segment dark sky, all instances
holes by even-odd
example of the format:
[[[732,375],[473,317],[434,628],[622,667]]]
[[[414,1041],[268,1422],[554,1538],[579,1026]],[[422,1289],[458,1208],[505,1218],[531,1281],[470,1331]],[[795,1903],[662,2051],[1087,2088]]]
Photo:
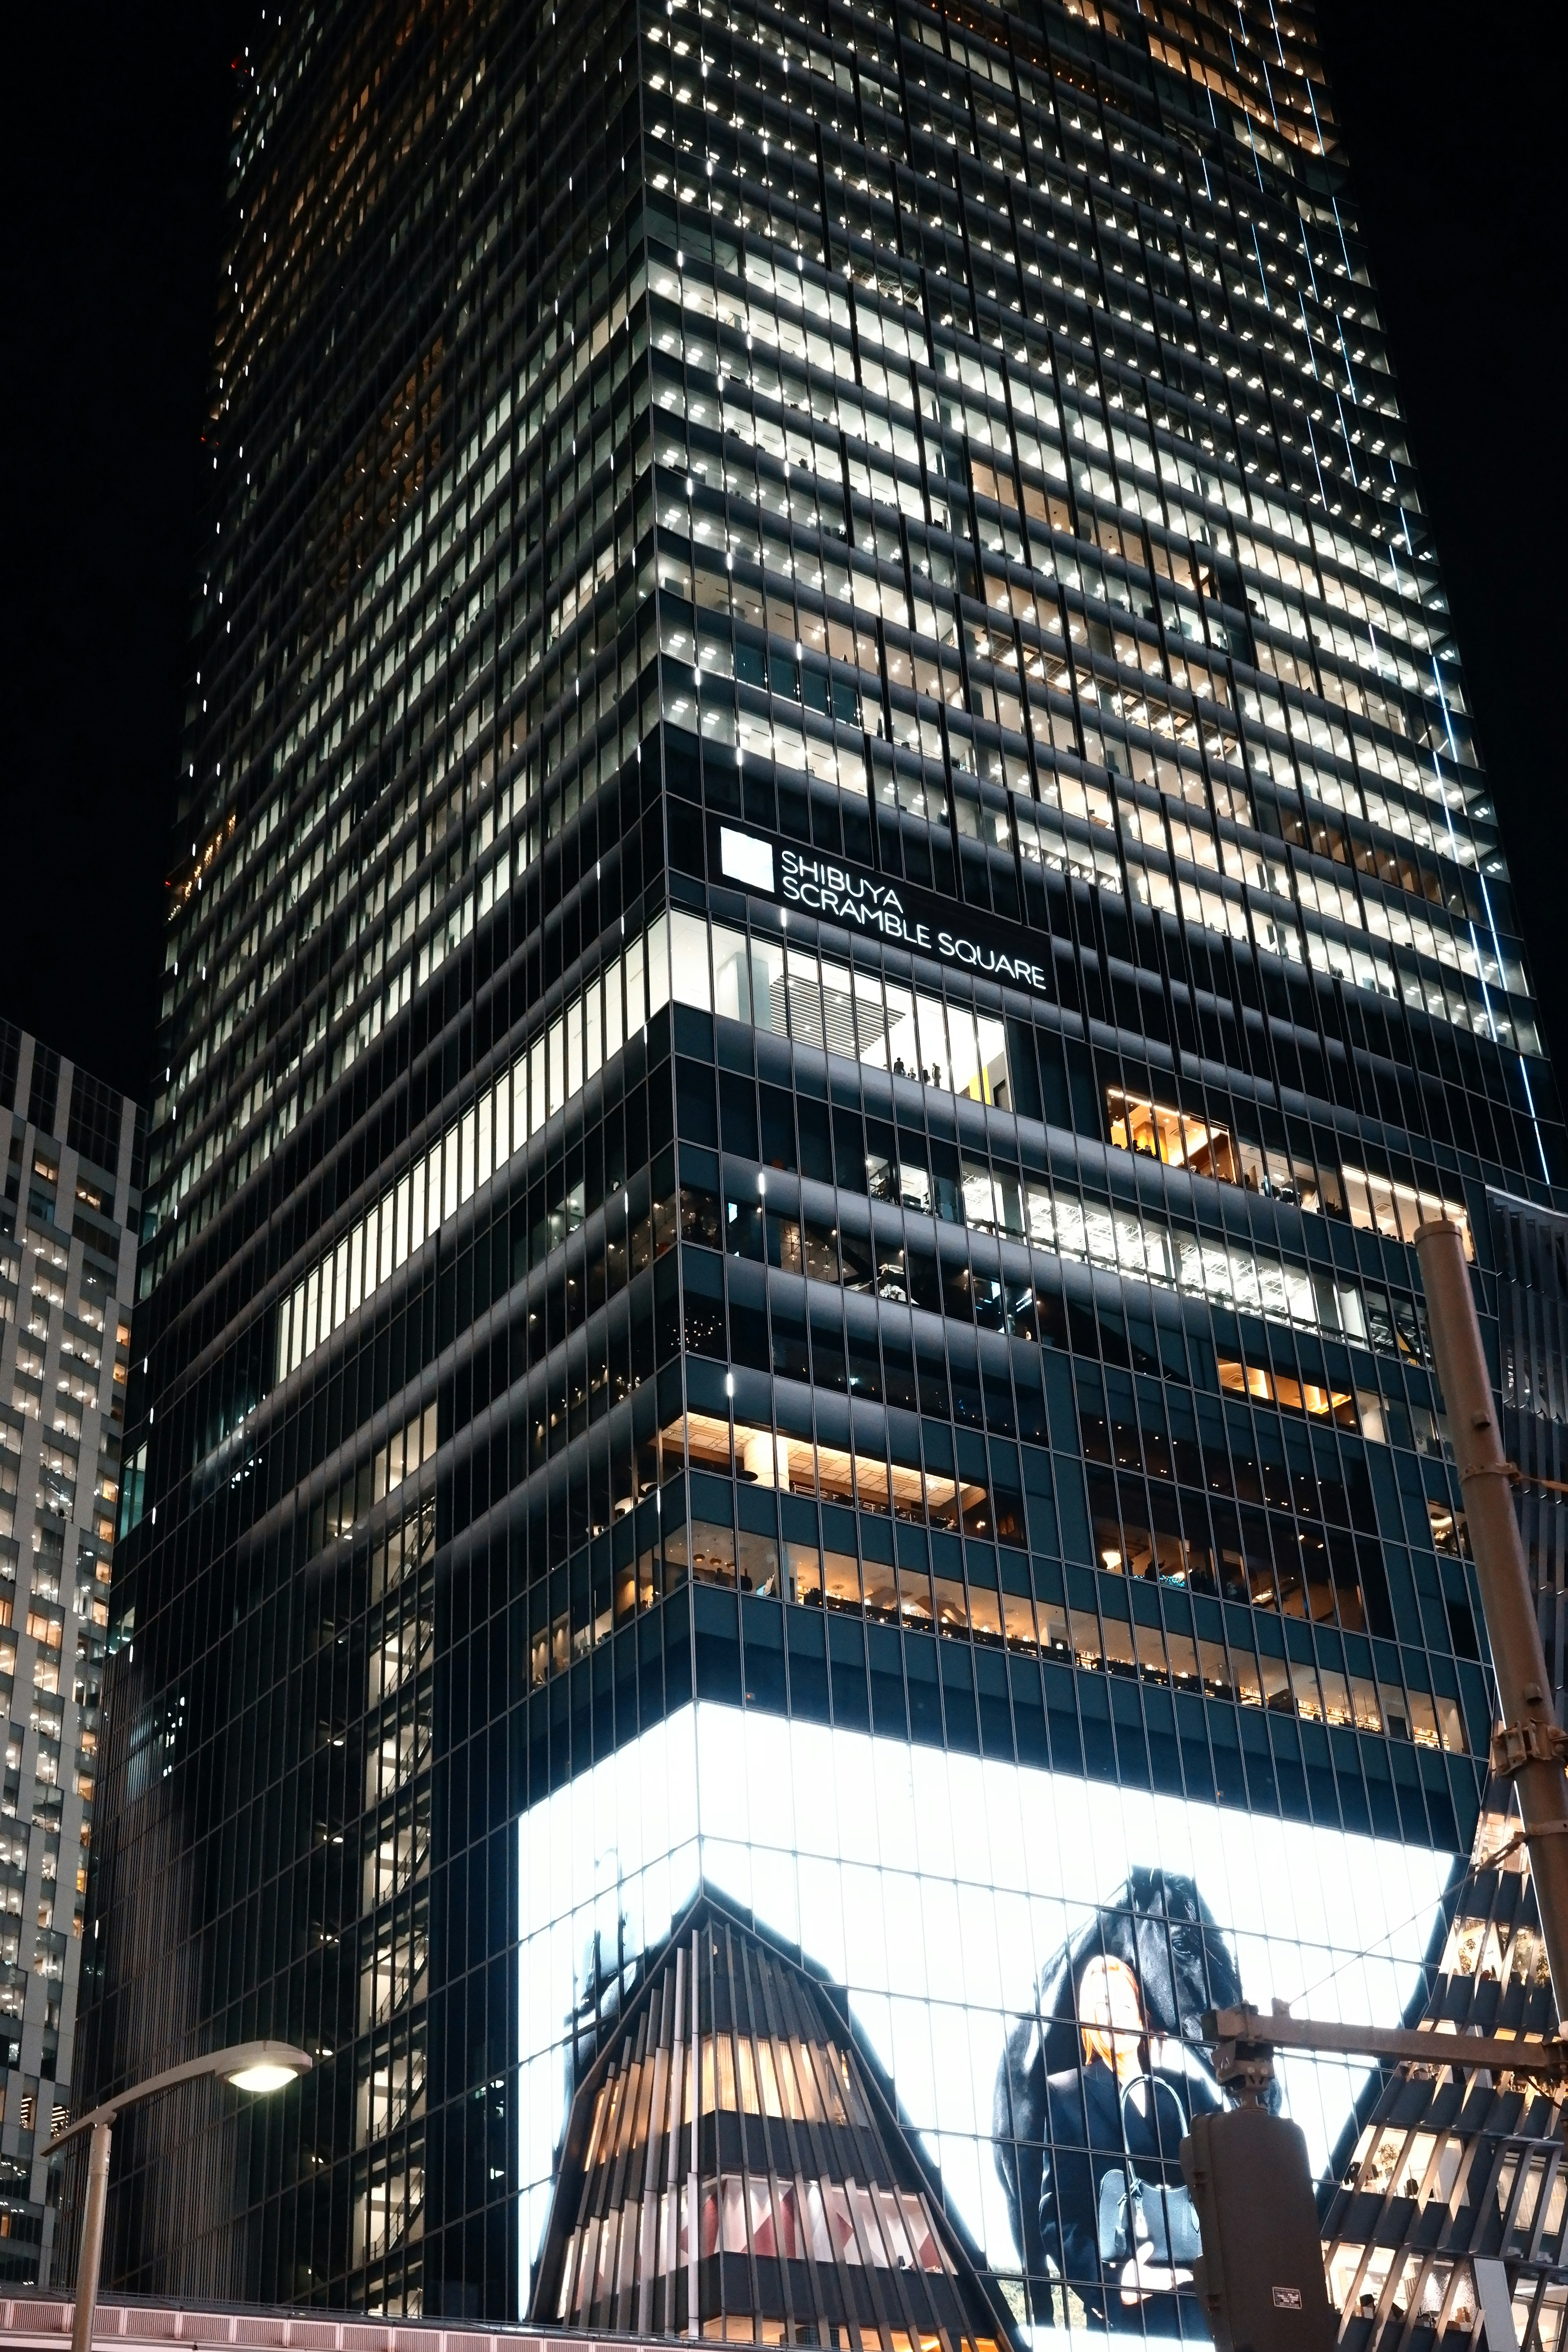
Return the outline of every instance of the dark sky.
[[[6,150],[16,179],[4,248],[11,460],[0,542],[6,719],[0,758],[0,1010],[116,1084],[142,1094],[149,1066],[209,330],[233,59],[259,16],[238,0],[174,0],[131,12],[99,5],[26,10],[8,44]],[[1550,1031],[1568,1053],[1568,973],[1563,973],[1563,731],[1554,707],[1563,678],[1563,468],[1558,453],[1563,294],[1554,14],[1532,5],[1479,18],[1468,0],[1323,0],[1331,72],[1446,578],[1479,734],[1500,809]]]

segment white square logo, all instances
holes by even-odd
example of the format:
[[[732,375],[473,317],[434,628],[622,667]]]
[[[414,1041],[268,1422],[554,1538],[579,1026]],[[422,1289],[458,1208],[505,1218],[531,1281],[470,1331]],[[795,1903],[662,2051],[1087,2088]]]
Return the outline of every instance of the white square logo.
[[[721,827],[721,861],[723,877],[750,887],[773,895],[776,891],[773,845],[729,826]]]

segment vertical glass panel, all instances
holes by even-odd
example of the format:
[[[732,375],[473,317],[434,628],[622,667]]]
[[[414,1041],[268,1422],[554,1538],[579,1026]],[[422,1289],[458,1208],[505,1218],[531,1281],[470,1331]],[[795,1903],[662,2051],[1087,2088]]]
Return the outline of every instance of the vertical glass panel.
[[[919,1045],[915,1023],[914,998],[911,991],[889,982],[887,988],[887,1012],[890,1068],[895,1075],[918,1076],[920,1065]]]
[[[1377,1685],[1378,1701],[1385,1733],[1389,1738],[1408,1742],[1414,1738],[1413,1721],[1403,1687],[1399,1685],[1384,1682]]]
[[[785,949],[785,971],[792,1040],[821,1047],[824,1043],[822,1001],[815,953],[793,946]]]
[[[572,1100],[581,1091],[584,1082],[584,1006],[578,1000],[568,1006],[564,1017],[567,1045],[567,1071],[566,1085],[567,1099]]]
[[[669,999],[669,966],[668,930],[666,918],[661,914],[649,928],[647,943],[647,1016],[650,1020]]]
[[[461,1119],[459,1133],[459,1171],[458,1200],[460,1205],[471,1198],[476,1186],[477,1171],[478,1106],[470,1106]]]
[[[981,1065],[975,1020],[972,1011],[966,1006],[951,1003],[947,1005],[947,1024],[952,1058],[952,1088],[954,1093],[966,1094],[978,1100],[984,1098],[981,1084]]]
[[[928,1573],[922,1569],[900,1568],[898,1572],[899,1612],[907,1623],[929,1630],[933,1622],[931,1583]]]
[[[781,1036],[787,1035],[787,1020],[784,950],[780,943],[753,938],[751,944],[752,1017],[755,1025]]]
[[[1064,1611],[1068,1639],[1075,1660],[1080,1666],[1098,1668],[1103,1659],[1098,1612],[1093,1608],[1077,1605]]]
[[[1305,1718],[1315,1721],[1322,1719],[1323,1709],[1316,1671],[1310,1664],[1293,1661],[1290,1666],[1290,1680],[1297,1710]]]
[[[750,1024],[752,1018],[748,943],[744,934],[715,924],[712,933],[715,1013],[722,1016]]]
[[[1349,1727],[1352,1720],[1350,1693],[1344,1674],[1325,1664],[1321,1670],[1327,1721],[1335,1726]]]
[[[1411,1733],[1416,1744],[1435,1748],[1441,1745],[1436,1714],[1430,1695],[1413,1690],[1409,1695]]]
[[[995,1222],[993,1182],[990,1170],[966,1160],[963,1163],[962,1183],[965,1220],[971,1225],[988,1231],[994,1230]]]
[[[416,1161],[413,1172],[413,1188],[410,1222],[411,1249],[417,1248],[439,1225],[439,1182],[441,1150],[439,1140]]]
[[[1033,1602],[1028,1596],[1005,1591],[1001,1597],[1005,1638],[1010,1647],[1026,1649],[1036,1645],[1037,1636]]]
[[[1236,1695],[1242,1705],[1260,1707],[1263,1703],[1263,1687],[1253,1652],[1232,1649],[1232,1664]]]
[[[976,1016],[982,1069],[978,1098],[1003,1107],[1010,1107],[1005,1024],[1000,1019],[982,1013]]]
[[[971,1584],[969,1601],[972,1625],[976,1638],[994,1643],[1001,1642],[1003,1633],[1000,1599],[997,1591],[978,1584]]]
[[[854,1555],[827,1551],[824,1557],[824,1596],[829,1608],[858,1611],[860,1607],[861,1594],[858,1564]]]
[[[558,1018],[552,1025],[548,1033],[549,1114],[553,1115],[563,1107],[566,1097],[566,1076],[563,1020]]]
[[[1178,1629],[1167,1628],[1166,1638],[1172,1680],[1178,1687],[1196,1690],[1200,1686],[1197,1651],[1192,1635]]]
[[[785,1598],[805,1604],[821,1605],[823,1594],[822,1561],[815,1546],[791,1542],[784,1547]]]
[[[915,998],[917,1018],[920,1074],[925,1082],[936,1087],[951,1089],[952,1069],[948,1055],[942,1004],[940,1000],[919,992]]]
[[[625,955],[626,1031],[628,1036],[641,1030],[647,1018],[646,992],[647,959],[644,940],[639,937],[629,943]]]
[[[709,968],[708,924],[700,919],[678,910],[669,917],[671,950],[672,992],[677,1001],[708,1011],[712,1009]]]
[[[957,1635],[966,1632],[968,1625],[968,1600],[963,1579],[937,1575],[932,1579],[935,1601],[935,1615],[939,1631],[944,1633]]]
[[[859,1056],[869,1066],[885,1069],[889,1066],[889,1052],[883,1013],[881,983],[878,975],[856,970],[852,975]]]
[[[1454,1698],[1439,1695],[1435,1702],[1442,1747],[1450,1753],[1462,1754],[1467,1752],[1463,1723],[1458,1703]]]
[[[868,1613],[886,1622],[896,1622],[899,1607],[899,1590],[897,1571],[892,1566],[868,1560],[865,1574],[866,1591],[865,1601]]]
[[[822,967],[823,1004],[825,1042],[828,1051],[854,1059],[857,1051],[855,1027],[852,975],[847,968],[824,961]]]

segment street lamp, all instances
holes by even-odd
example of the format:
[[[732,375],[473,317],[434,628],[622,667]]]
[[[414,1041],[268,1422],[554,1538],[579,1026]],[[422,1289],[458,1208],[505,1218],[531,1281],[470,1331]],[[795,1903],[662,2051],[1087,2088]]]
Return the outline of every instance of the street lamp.
[[[52,2158],[84,2133],[91,2132],[87,2195],[79,2259],[72,2334],[72,2352],[91,2352],[106,2209],[111,2126],[121,2110],[193,2080],[219,2076],[238,2089],[264,2095],[284,2088],[312,2068],[310,2054],[285,2043],[266,2040],[231,2046],[167,2069],[116,2095],[58,2132],[47,2146],[45,2157]]]

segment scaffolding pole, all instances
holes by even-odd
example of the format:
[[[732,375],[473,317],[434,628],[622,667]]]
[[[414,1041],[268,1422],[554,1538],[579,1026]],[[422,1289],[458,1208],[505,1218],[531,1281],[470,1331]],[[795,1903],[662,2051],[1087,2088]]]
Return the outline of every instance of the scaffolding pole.
[[[1560,2025],[1568,2016],[1568,1774],[1564,1771],[1565,1736],[1558,1727],[1511,1487],[1519,1474],[1506,1457],[1459,1229],[1446,1219],[1424,1223],[1415,1235],[1432,1339],[1503,1718],[1492,1735],[1490,1766],[1515,1785]]]

